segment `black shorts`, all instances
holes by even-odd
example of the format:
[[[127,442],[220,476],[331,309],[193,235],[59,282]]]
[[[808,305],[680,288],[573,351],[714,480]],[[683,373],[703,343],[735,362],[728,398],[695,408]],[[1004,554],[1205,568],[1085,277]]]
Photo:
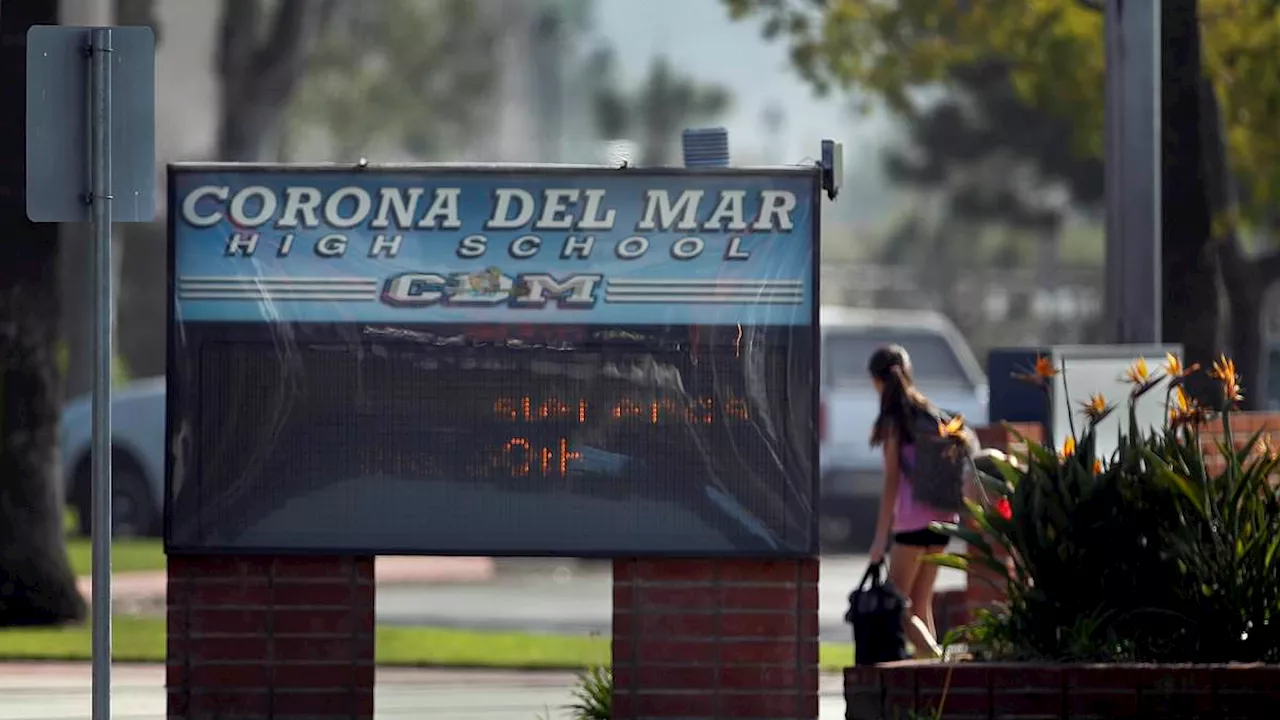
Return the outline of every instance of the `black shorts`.
[[[894,544],[915,547],[931,547],[946,546],[950,540],[949,536],[928,528],[898,533],[893,536]]]

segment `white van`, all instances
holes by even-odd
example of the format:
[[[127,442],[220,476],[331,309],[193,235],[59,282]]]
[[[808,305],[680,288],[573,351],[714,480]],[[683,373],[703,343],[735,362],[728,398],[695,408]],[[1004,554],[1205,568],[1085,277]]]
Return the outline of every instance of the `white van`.
[[[899,344],[910,354],[916,383],[931,400],[947,412],[962,414],[973,426],[987,423],[987,379],[965,338],[945,315],[931,311],[875,310],[825,306],[820,309],[821,343],[820,469],[822,478],[821,537],[826,548],[866,548],[871,542],[882,485],[881,451],[869,445],[870,430],[878,411],[878,397],[868,378],[867,363],[873,351],[886,344]]]

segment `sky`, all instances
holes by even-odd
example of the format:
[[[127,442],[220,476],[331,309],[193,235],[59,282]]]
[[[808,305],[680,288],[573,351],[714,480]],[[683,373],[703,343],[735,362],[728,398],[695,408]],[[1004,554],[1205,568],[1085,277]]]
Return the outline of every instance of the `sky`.
[[[880,149],[889,123],[882,117],[859,117],[849,109],[847,97],[818,98],[790,67],[785,43],[764,41],[758,21],[731,22],[721,0],[597,0],[594,22],[598,35],[616,48],[623,80],[629,84],[640,82],[654,58],[664,55],[686,75],[727,88],[734,97],[734,107],[721,123],[729,130],[730,148],[736,162],[796,163],[817,158],[824,137],[844,143],[847,191],[858,194],[846,207],[858,216],[875,204],[871,196],[880,196]],[[764,110],[774,102],[786,111],[778,148],[769,148],[763,120]]]

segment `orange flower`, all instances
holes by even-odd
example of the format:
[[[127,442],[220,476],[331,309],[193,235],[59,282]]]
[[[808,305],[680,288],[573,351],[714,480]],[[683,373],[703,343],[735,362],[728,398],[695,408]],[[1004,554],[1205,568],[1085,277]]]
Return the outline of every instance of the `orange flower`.
[[[1207,413],[1204,408],[1189,397],[1181,386],[1176,386],[1171,397],[1171,404],[1168,410],[1169,414],[1169,425],[1175,429],[1187,425],[1198,425],[1206,419]]]
[[[1099,393],[1095,393],[1090,396],[1088,400],[1081,403],[1084,414],[1092,424],[1096,424],[1100,422],[1114,410],[1114,406],[1108,404],[1104,396]]]
[[[1166,353],[1166,362],[1163,367],[1164,372],[1170,379],[1170,383],[1174,385],[1180,384],[1189,376],[1201,368],[1199,364],[1194,364],[1184,367],[1180,358],[1172,353]]]
[[[1233,407],[1244,398],[1240,385],[1240,379],[1234,361],[1222,355],[1213,365],[1210,375],[1221,383],[1227,405]]]
[[[1051,380],[1061,372],[1053,364],[1050,358],[1043,356],[1038,356],[1032,369],[1012,374],[1014,378],[1026,382],[1037,385],[1043,388],[1047,388]]]
[[[1260,437],[1253,450],[1261,457],[1271,461],[1277,460],[1278,452],[1269,433]]]
[[[1138,357],[1127,370],[1124,377],[1134,388],[1131,394],[1134,398],[1141,396],[1158,384],[1164,377],[1158,373],[1152,373],[1144,357]]]
[[[1060,460],[1064,461],[1074,455],[1076,450],[1076,441],[1074,437],[1068,436],[1065,441],[1062,449],[1059,453]]]
[[[964,439],[965,435],[964,431],[965,427],[965,422],[963,417],[957,414],[945,423],[939,422],[938,427],[939,437],[949,437],[955,439]]]
[[[1190,401],[1183,388],[1180,386],[1174,389],[1170,399],[1171,401],[1168,409],[1170,425],[1179,425],[1179,420],[1189,411],[1190,405]]]
[[[1093,463],[1092,470],[1093,475],[1097,475],[1102,474],[1104,469],[1102,461],[1099,459],[1095,459]]]
[[[1138,357],[1126,372],[1126,378],[1131,384],[1140,385],[1147,383],[1152,377],[1145,358]]]

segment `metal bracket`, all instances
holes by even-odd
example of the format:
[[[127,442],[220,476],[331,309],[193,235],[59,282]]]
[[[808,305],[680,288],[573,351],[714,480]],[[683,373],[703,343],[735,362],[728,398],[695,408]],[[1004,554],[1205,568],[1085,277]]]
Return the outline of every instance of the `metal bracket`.
[[[819,163],[822,173],[821,187],[827,194],[829,199],[833,200],[837,197],[843,181],[843,145],[839,143],[828,139],[821,142],[821,159]]]

